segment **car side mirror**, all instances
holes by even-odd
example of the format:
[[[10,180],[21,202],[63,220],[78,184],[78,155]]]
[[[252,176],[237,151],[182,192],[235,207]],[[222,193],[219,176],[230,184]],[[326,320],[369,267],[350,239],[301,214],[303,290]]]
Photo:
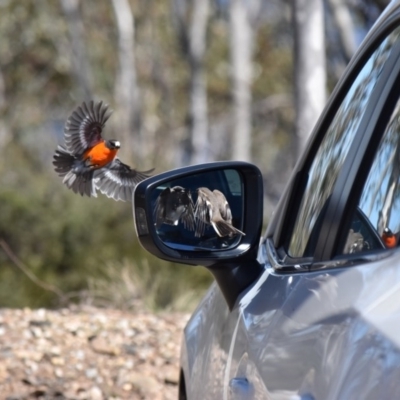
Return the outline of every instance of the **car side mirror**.
[[[256,260],[263,219],[263,186],[261,173],[256,166],[243,162],[219,162],[180,168],[151,177],[139,183],[135,189],[133,196],[133,210],[137,235],[142,246],[151,253],[164,260],[193,265],[201,265],[207,267],[216,280],[231,310],[234,305],[238,295],[260,275],[262,268]]]
[[[142,245],[149,251],[159,257],[170,261],[208,266],[223,261],[245,256],[258,245],[262,222],[262,193],[263,189],[261,174],[258,168],[251,164],[240,162],[221,162],[182,168],[152,177],[138,184],[134,193],[134,211],[137,234]]]

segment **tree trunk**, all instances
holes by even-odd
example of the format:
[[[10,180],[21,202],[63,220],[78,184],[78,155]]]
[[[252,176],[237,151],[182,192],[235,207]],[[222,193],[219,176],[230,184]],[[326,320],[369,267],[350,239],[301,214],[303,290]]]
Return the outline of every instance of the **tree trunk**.
[[[208,111],[207,102],[206,79],[204,69],[204,59],[206,48],[206,34],[209,11],[209,0],[195,0],[191,2],[191,12],[188,14],[188,1],[174,0],[174,9],[178,30],[183,52],[186,57],[190,67],[189,97],[188,126],[187,134],[183,142],[181,160],[182,165],[202,163],[210,161],[210,152],[208,134]]]
[[[378,232],[381,236],[386,227],[388,227],[388,222],[390,221],[391,213],[396,196],[396,192],[398,195],[398,185],[400,173],[400,146],[397,145],[394,152],[393,157],[390,157],[387,164],[391,170],[388,184],[386,190],[383,203],[382,208],[379,213],[378,226]],[[389,163],[391,160],[391,164]]]
[[[113,120],[114,126],[122,140],[121,150],[123,155],[129,159],[133,158],[139,162],[144,158],[142,151],[141,125],[140,98],[139,88],[137,82],[136,70],[134,52],[134,17],[128,0],[112,0],[118,31],[118,61],[119,63],[115,86],[115,98],[116,110]]]
[[[234,160],[251,161],[251,132],[252,128],[251,115],[251,104],[252,100],[251,89],[252,77],[253,35],[253,30],[244,0],[231,0],[229,13],[230,27],[230,41],[232,80],[233,106],[233,133],[232,154]]]
[[[295,99],[296,119],[295,124],[296,146],[295,156],[296,158],[303,153],[307,143],[308,138],[315,124],[325,105],[326,99],[326,75],[324,33],[324,23],[323,4],[322,0],[294,0],[292,4],[294,31],[294,55]]]
[[[79,0],[61,0],[61,5],[68,25],[71,47],[71,54],[73,70],[73,74],[76,78],[78,90],[81,92],[80,95],[84,100],[92,100],[92,88],[90,76],[90,69],[85,46],[84,33],[84,27],[79,8]]]
[[[190,61],[191,71],[190,94],[190,135],[193,149],[192,162],[195,164],[206,162],[210,160],[209,153],[208,130],[208,109],[207,104],[206,81],[204,69],[204,59],[206,48],[206,32],[209,10],[209,0],[195,0],[193,4],[193,10],[192,21],[190,31]]]
[[[10,140],[11,136],[9,128],[4,117],[5,116],[6,108],[6,103],[5,84],[3,74],[1,70],[0,71],[0,151],[2,151],[6,146]]]
[[[349,62],[355,51],[357,46],[354,32],[355,32],[352,20],[348,6],[343,0],[328,0],[329,6],[332,12],[333,18],[338,29],[340,40],[345,57],[347,62]]]

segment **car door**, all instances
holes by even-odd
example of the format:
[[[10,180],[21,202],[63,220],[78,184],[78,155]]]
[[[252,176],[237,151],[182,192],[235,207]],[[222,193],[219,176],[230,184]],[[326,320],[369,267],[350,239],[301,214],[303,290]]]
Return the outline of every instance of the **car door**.
[[[396,289],[400,286],[399,252],[391,250],[397,243],[400,229],[398,181],[400,175],[399,114],[400,29],[398,12],[393,10],[390,18],[382,20],[358,54],[332,97],[324,114],[318,123],[306,154],[299,162],[287,191],[278,208],[260,247],[259,260],[265,264],[266,269],[259,279],[241,298],[228,318],[223,336],[231,334],[223,385],[223,399],[382,399],[397,398],[400,389],[396,384],[400,377],[396,367],[400,366],[399,341],[394,333],[400,326],[400,316]],[[392,237],[393,242],[385,241],[386,232]]]

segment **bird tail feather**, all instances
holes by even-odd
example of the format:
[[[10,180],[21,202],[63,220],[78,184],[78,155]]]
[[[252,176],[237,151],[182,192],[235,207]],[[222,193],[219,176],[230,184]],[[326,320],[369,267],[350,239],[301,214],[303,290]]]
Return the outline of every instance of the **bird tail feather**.
[[[230,237],[238,234],[242,235],[246,235],[244,233],[230,224],[222,220],[215,222],[211,222],[215,230],[220,237],[230,236]]]
[[[85,170],[82,168],[76,168],[79,164],[79,159],[70,153],[64,148],[62,146],[58,146],[53,158],[53,165],[55,166],[55,170],[63,179],[63,183],[70,189],[77,193],[91,197],[97,197],[97,195],[93,180],[93,170]]]

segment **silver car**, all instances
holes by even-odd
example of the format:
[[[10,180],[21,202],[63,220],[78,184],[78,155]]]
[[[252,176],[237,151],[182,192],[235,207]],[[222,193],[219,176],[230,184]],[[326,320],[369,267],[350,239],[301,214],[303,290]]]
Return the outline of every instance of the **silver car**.
[[[134,211],[137,234],[143,246],[158,257],[175,262],[204,266],[214,275],[215,281],[187,324],[182,342],[180,391],[179,399],[187,399],[356,400],[400,399],[400,389],[400,196],[400,1],[394,1],[385,11],[363,42],[333,93],[315,128],[306,151],[298,163],[264,235],[260,238],[263,218],[263,178],[257,166],[241,162],[221,162],[188,167],[157,175],[139,184],[134,192]]]

